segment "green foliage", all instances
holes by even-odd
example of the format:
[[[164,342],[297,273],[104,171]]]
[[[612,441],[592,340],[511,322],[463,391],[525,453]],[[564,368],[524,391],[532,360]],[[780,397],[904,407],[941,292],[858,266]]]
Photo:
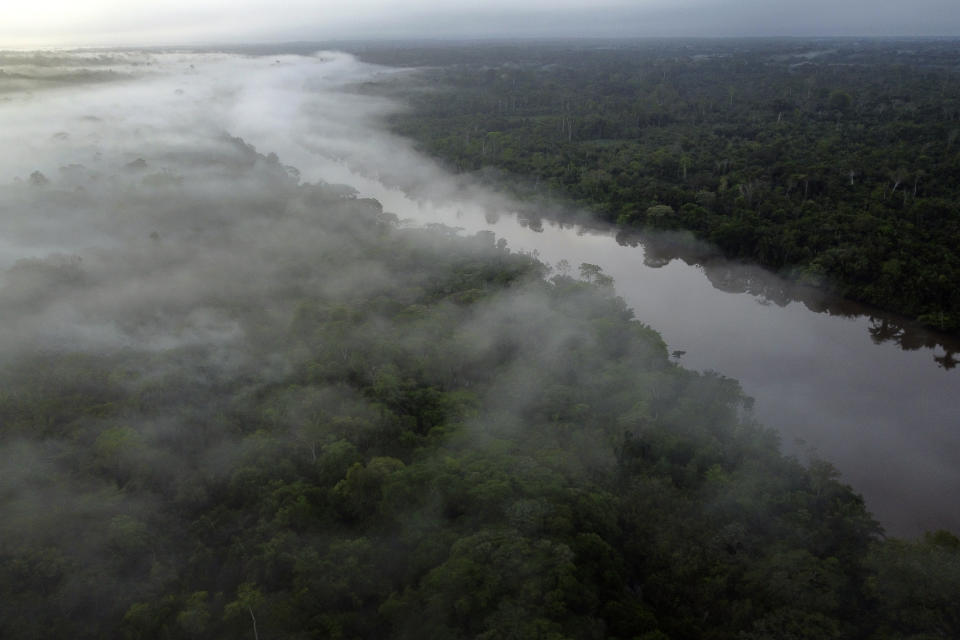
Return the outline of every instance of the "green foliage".
[[[938,531],[927,535],[921,540],[913,542],[890,540],[875,548],[869,562],[875,572],[868,581],[868,591],[889,614],[885,617],[879,637],[888,638],[906,637],[929,638],[951,636],[960,625],[960,616],[956,609],[956,597],[960,590],[960,539],[947,531]]]
[[[728,256],[753,260],[785,275],[908,316],[944,331],[960,330],[960,260],[953,248],[960,242],[960,189],[954,177],[960,170],[957,141],[960,82],[953,68],[958,46],[954,41],[913,42],[908,56],[899,44],[838,42],[827,52],[823,44],[797,41],[660,41],[599,48],[574,44],[392,50],[388,56],[375,50],[361,54],[381,63],[432,65],[424,74],[431,90],[401,93],[414,108],[393,118],[393,129],[412,138],[455,171],[476,173],[529,199],[566,199],[594,210],[601,219],[629,228],[685,229],[716,244]]]
[[[126,348],[100,358],[64,350],[25,354],[2,365],[0,535],[0,636],[14,638],[385,638],[623,638],[906,637],[923,634],[957,635],[959,622],[951,606],[958,586],[960,545],[951,534],[937,533],[920,542],[884,541],[861,500],[825,462],[804,466],[780,454],[776,434],[756,424],[737,382],[716,374],[687,371],[672,363],[660,335],[636,320],[597,265],[582,264],[580,281],[564,273],[547,280],[543,266],[482,234],[464,239],[446,230],[397,229],[374,206],[312,186],[282,191],[288,202],[272,225],[312,202],[310,225],[337,238],[330,251],[289,255],[282,285],[206,300],[212,309],[245,328],[227,347]],[[352,286],[339,289],[316,284],[349,272]],[[355,273],[392,274],[388,286],[374,286]]]

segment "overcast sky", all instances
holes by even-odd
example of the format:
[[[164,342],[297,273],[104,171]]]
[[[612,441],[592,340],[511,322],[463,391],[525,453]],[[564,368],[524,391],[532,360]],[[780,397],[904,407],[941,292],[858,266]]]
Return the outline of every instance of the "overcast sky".
[[[178,0],[152,1],[137,0],[0,0],[0,47],[117,44],[138,45],[412,37],[620,36],[853,35],[890,35],[913,36],[960,35],[960,0],[665,0]]]

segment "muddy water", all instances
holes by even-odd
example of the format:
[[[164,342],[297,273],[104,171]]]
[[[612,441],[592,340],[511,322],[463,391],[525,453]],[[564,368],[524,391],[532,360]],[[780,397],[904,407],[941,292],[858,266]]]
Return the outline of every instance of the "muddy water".
[[[860,493],[890,533],[910,536],[935,527],[960,531],[960,369],[951,367],[960,344],[870,309],[793,287],[758,269],[723,263],[703,251],[648,238],[618,239],[613,233],[547,223],[524,223],[508,199],[478,188],[465,186],[413,151],[410,144],[388,134],[381,118],[393,108],[374,97],[357,95],[349,88],[393,72],[337,57],[300,88],[282,87],[288,116],[269,125],[243,117],[242,102],[231,120],[231,132],[299,168],[304,179],[350,184],[363,196],[378,198],[387,210],[415,224],[438,223],[462,228],[466,234],[489,229],[515,250],[533,252],[550,265],[566,260],[574,274],[583,261],[600,265],[641,320],[659,331],[684,366],[700,370],[711,369],[739,380],[747,393],[755,398],[755,417],[781,432],[784,449],[801,457],[816,455],[831,461]],[[271,82],[261,82],[256,89],[260,100],[270,100]],[[345,116],[344,104],[358,116]]]
[[[106,174],[142,153],[162,168],[158,150],[167,142],[216,137],[225,131],[299,169],[303,180],[349,184],[362,196],[378,198],[387,210],[416,224],[440,223],[473,232],[490,229],[516,250],[534,252],[548,264],[567,261],[573,274],[584,261],[602,266],[639,318],[660,332],[683,365],[735,377],[755,400],[756,418],[780,431],[785,449],[800,456],[818,455],[834,463],[890,532],[909,535],[943,526],[960,532],[960,367],[951,368],[960,344],[870,310],[794,288],[759,270],[723,263],[700,248],[662,238],[618,239],[613,233],[545,223],[526,223],[513,212],[524,207],[503,196],[456,179],[413,150],[409,142],[390,135],[382,122],[398,106],[357,87],[403,74],[361,63],[346,54],[262,57],[228,55],[117,53],[115,65],[125,81],[99,85],[80,83],[33,94],[16,94],[4,107],[0,141],[19,152],[0,157],[0,176],[27,176],[36,168],[60,180],[62,165],[85,163]],[[54,245],[0,244],[0,265],[24,256],[69,252],[115,239],[113,231],[84,228],[41,236]],[[42,228],[42,214],[27,221]],[[30,224],[19,235],[30,240]]]
[[[647,266],[644,246],[621,246],[612,234],[546,224],[537,232],[519,223],[515,215],[502,215],[495,222],[466,204],[418,206],[399,193],[378,190],[368,185],[391,211],[420,222],[441,222],[471,231],[490,229],[516,249],[538,252],[541,259],[553,264],[566,259],[575,269],[582,261],[600,265],[615,281],[617,290],[635,311],[637,317],[660,332],[684,365],[698,370],[712,369],[739,380],[747,393],[756,399],[755,414],[762,423],[780,430],[785,450],[801,456],[818,455],[837,465],[845,480],[863,494],[870,508],[891,533],[912,535],[931,528],[960,529],[960,369],[947,369],[934,358],[946,356],[944,345],[905,350],[893,341],[876,343],[877,327],[897,320],[848,303],[842,316],[815,311],[800,301],[772,302],[768,296],[734,291],[749,282],[776,280],[759,270],[723,263],[706,266],[675,259],[660,267]],[[910,340],[935,345],[942,337],[913,328]]]

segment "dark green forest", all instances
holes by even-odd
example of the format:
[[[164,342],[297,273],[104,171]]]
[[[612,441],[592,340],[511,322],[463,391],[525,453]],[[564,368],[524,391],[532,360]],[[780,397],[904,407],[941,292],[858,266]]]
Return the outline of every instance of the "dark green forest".
[[[134,342],[96,350],[4,338],[8,358],[0,368],[0,636],[7,638],[333,638],[700,639],[948,638],[960,636],[960,540],[943,530],[912,541],[885,538],[859,496],[823,460],[806,463],[781,455],[775,431],[757,424],[737,383],[721,374],[687,371],[671,360],[659,335],[634,318],[598,266],[583,264],[578,278],[556,273],[485,232],[466,238],[445,227],[411,228],[345,187],[299,183],[289,170],[234,139],[219,142],[216,151],[174,158],[183,174],[151,173],[152,159],[131,163],[103,196],[62,190],[55,182],[6,188],[38,212],[66,204],[79,213],[118,209],[158,226],[96,255],[20,260],[4,274],[0,318],[23,335],[66,299],[89,318],[107,317]],[[178,282],[175,289],[154,288],[148,305],[123,278]]]
[[[913,318],[945,332],[960,330],[960,179],[960,43],[954,40],[651,40],[631,42],[536,42],[357,49],[364,60],[423,69],[419,88],[400,92],[410,110],[391,119],[393,128],[456,171],[474,174],[527,198],[574,203],[625,229],[685,229],[717,245],[728,257],[754,261],[795,280]]]

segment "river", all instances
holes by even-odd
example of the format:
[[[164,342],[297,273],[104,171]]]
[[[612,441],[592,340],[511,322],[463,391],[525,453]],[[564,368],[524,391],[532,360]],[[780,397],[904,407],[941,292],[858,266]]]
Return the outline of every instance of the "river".
[[[541,260],[554,265],[565,259],[575,269],[583,261],[600,265],[640,320],[658,330],[686,368],[716,371],[739,380],[746,393],[754,398],[756,419],[781,433],[784,450],[804,458],[815,455],[833,463],[890,533],[907,536],[938,528],[960,530],[960,513],[955,506],[960,487],[960,370],[944,368],[935,358],[946,356],[943,345],[906,350],[892,341],[877,343],[870,332],[883,322],[897,322],[896,318],[847,303],[846,317],[814,311],[800,301],[776,304],[761,294],[730,292],[717,287],[707,273],[723,283],[776,279],[759,269],[732,264],[688,264],[679,258],[657,267],[647,266],[645,246],[622,246],[613,233],[547,223],[537,231],[522,223],[516,214],[506,213],[494,220],[481,208],[468,202],[417,202],[404,193],[357,175],[343,176],[364,194],[379,199],[387,210],[418,223],[436,222],[463,228],[466,233],[490,229],[516,250],[535,252]],[[911,340],[936,344],[945,338],[914,327]],[[946,342],[955,352],[960,346]]]
[[[107,65],[120,71],[101,84],[36,94],[17,94],[4,105],[8,126],[0,130],[5,147],[22,151],[0,158],[0,174],[28,176],[35,167],[53,176],[70,162],[105,163],[110,157],[136,158],[148,140],[192,140],[204,132],[227,131],[299,170],[302,180],[349,184],[362,196],[375,198],[409,224],[439,223],[472,232],[490,229],[514,250],[530,252],[559,269],[565,260],[574,274],[583,262],[600,265],[641,320],[660,332],[682,365],[734,377],[755,400],[755,418],[780,432],[785,451],[805,458],[815,454],[834,464],[891,534],[912,535],[937,527],[960,531],[960,369],[953,367],[959,342],[909,325],[892,316],[796,287],[758,269],[724,262],[707,251],[662,236],[625,239],[612,231],[531,220],[528,206],[447,173],[387,130],[384,118],[401,106],[369,89],[379,83],[403,81],[404,72],[364,64],[345,54],[262,57],[172,52],[118,54],[117,59],[91,54],[75,63]],[[57,252],[57,247],[7,247],[0,243],[3,262],[10,263],[19,256]],[[71,251],[80,240],[60,231],[54,236]],[[31,165],[21,166],[28,151]]]
[[[701,251],[677,251],[659,238],[618,239],[614,232],[524,219],[507,199],[474,187],[465,187],[387,133],[380,110],[370,105],[364,112],[375,114],[364,122],[364,149],[329,154],[329,123],[342,116],[324,111],[338,107],[324,95],[324,100],[305,102],[304,111],[317,124],[313,133],[277,146],[278,139],[259,141],[296,165],[307,178],[349,184],[363,196],[377,198],[387,211],[416,224],[441,223],[470,233],[489,229],[515,250],[530,252],[552,266],[566,259],[575,274],[580,263],[595,263],[614,279],[617,290],[641,320],[658,330],[684,367],[716,371],[739,380],[746,393],[755,399],[755,418],[780,432],[785,451],[807,460],[812,454],[832,462],[891,534],[911,536],[941,527],[960,532],[960,513],[955,504],[960,492],[960,368],[953,368],[960,341],[911,325],[895,316],[794,286],[759,268],[726,262]],[[397,72],[363,66],[363,80]],[[323,91],[339,85],[333,74]],[[348,101],[372,99],[350,92]],[[246,139],[257,140],[255,131],[246,131]]]

